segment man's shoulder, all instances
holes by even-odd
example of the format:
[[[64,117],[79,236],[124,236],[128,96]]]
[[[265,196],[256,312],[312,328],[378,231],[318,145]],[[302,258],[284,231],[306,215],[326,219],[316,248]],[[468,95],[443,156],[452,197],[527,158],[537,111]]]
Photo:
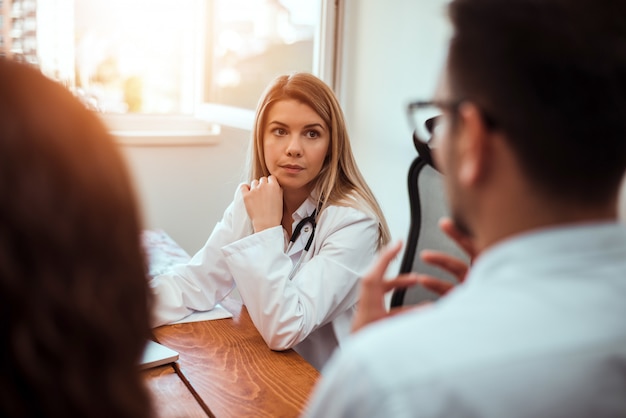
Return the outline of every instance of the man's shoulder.
[[[451,318],[444,313],[429,307],[415,309],[369,325],[354,336],[347,347],[357,358],[362,357],[365,361],[372,358],[383,359],[376,364],[382,374],[387,369],[402,367],[402,363],[412,369],[416,361],[424,364],[420,371],[438,367],[439,360],[450,355],[463,347],[463,333],[458,332]]]
[[[349,363],[355,377],[365,380],[375,386],[378,398],[391,398],[407,407],[430,409],[444,408],[452,399],[468,401],[480,416],[494,416],[493,411],[521,402],[525,399],[534,399],[540,415],[559,404],[559,398],[571,395],[577,398],[575,404],[581,407],[593,403],[595,398],[616,401],[626,387],[623,381],[618,378],[619,370],[614,367],[616,358],[626,358],[626,336],[623,332],[607,336],[598,335],[583,339],[549,338],[546,328],[539,333],[517,326],[523,322],[506,324],[507,316],[492,317],[488,309],[478,315],[458,316],[455,325],[452,316],[443,308],[403,314],[369,326],[360,331],[342,350],[343,361]],[[591,373],[604,391],[596,390],[588,378]],[[457,405],[464,411],[470,405]],[[518,411],[511,411],[511,416],[517,416]],[[621,400],[621,406],[626,408],[626,402]]]

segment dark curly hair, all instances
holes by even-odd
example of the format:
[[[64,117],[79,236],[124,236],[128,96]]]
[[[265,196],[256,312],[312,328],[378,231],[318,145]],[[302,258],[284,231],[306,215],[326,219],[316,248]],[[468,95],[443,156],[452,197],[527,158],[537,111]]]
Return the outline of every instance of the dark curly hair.
[[[151,402],[137,365],[150,332],[149,315],[151,300],[146,275],[146,264],[140,241],[141,223],[129,174],[120,153],[101,121],[62,86],[48,79],[37,70],[5,59],[0,59],[0,234],[0,333],[4,338],[0,358],[0,415],[18,417],[151,417]]]

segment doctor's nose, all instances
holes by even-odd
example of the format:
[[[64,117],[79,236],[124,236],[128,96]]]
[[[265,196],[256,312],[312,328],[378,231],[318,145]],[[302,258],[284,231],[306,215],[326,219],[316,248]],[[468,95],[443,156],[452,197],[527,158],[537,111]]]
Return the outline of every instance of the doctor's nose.
[[[302,156],[302,149],[301,144],[298,138],[292,138],[287,145],[286,152],[287,155],[293,157],[298,157]]]

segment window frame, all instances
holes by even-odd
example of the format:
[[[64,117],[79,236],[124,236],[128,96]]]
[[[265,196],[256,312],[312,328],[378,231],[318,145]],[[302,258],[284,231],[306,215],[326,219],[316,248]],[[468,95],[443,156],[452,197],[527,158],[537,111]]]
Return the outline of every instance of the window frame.
[[[208,102],[201,102],[199,98],[203,92],[198,91],[196,105],[193,114],[185,115],[99,113],[100,117],[120,144],[134,146],[176,146],[199,145],[214,145],[220,142],[221,126],[233,127],[251,131],[254,119],[254,110]],[[320,0],[320,25],[314,39],[313,73],[319,77],[338,92],[339,49],[340,41],[342,0]],[[201,86],[200,80],[196,80],[195,85]]]

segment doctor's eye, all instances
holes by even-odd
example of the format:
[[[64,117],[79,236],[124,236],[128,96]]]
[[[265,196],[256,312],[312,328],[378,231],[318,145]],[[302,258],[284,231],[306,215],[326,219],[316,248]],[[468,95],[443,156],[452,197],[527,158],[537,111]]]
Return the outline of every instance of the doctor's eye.
[[[278,136],[284,136],[288,133],[287,132],[284,128],[276,128],[272,130],[272,133]]]
[[[305,132],[305,136],[308,138],[313,139],[320,137],[320,132],[316,130],[310,130]]]

